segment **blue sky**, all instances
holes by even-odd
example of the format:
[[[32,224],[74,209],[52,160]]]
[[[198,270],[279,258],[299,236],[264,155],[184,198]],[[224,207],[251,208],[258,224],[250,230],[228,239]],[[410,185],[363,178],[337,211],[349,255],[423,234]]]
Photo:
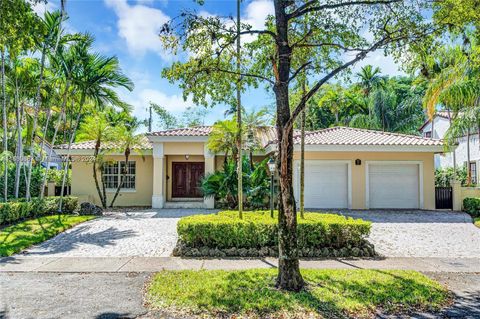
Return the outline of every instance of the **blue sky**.
[[[157,34],[163,23],[178,15],[182,9],[194,9],[200,12],[225,16],[236,14],[236,0],[205,0],[205,6],[199,6],[192,0],[137,0],[133,1],[121,0],[67,0],[67,10],[69,17],[66,27],[69,31],[90,32],[95,38],[94,50],[106,55],[115,55],[119,58],[123,71],[135,82],[135,88],[133,92],[122,90],[118,91],[122,98],[133,106],[133,114],[141,119],[147,118],[147,109],[149,100],[159,104],[176,115],[180,115],[188,106],[193,106],[192,102],[183,100],[181,90],[176,86],[161,78],[161,70],[177,58],[162,50]],[[273,5],[271,0],[243,0],[242,5],[242,19],[247,21],[256,28],[261,28],[266,15],[273,13]],[[248,91],[242,98],[244,106],[249,110],[260,108],[272,104],[273,100],[271,95],[263,89]],[[374,52],[369,58],[354,68],[358,69],[362,65],[371,64],[381,67],[384,74],[393,75],[399,74],[398,68],[390,57],[383,57],[383,52]],[[215,121],[223,118],[226,106],[218,106],[208,110],[205,119],[205,124],[211,124]],[[52,1],[45,4],[40,4],[35,7],[36,12],[40,14],[47,10],[53,10],[58,8],[58,2]]]

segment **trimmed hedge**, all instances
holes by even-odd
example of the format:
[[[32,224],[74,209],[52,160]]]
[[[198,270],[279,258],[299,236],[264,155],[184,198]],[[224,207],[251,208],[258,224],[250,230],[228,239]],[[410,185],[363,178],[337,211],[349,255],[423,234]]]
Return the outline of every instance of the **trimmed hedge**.
[[[271,219],[269,211],[245,212],[243,220],[238,219],[238,211],[224,211],[216,214],[204,215],[195,215],[182,218],[177,225],[177,230],[180,240],[177,252],[181,254],[187,248],[195,248],[200,251],[206,248],[224,251],[235,249],[246,249],[250,251],[247,255],[252,255],[252,249],[266,251],[266,248],[275,250],[278,245],[278,217]],[[373,247],[366,242],[366,237],[370,234],[371,223],[360,219],[355,219],[335,214],[313,213],[305,213],[305,219],[298,218],[297,234],[299,251],[304,252],[300,255],[319,255],[322,249],[331,249],[332,251],[355,248],[362,249],[367,247],[373,251]]]
[[[480,217],[480,198],[465,198],[463,201],[463,203],[464,211],[471,215],[473,217]]]
[[[24,219],[41,216],[57,212],[59,205],[60,197],[46,197],[43,199],[35,198],[28,202],[22,199],[5,203],[0,203],[0,225],[13,223],[13,222]],[[78,208],[78,197],[67,196],[63,198],[63,214],[71,214]]]

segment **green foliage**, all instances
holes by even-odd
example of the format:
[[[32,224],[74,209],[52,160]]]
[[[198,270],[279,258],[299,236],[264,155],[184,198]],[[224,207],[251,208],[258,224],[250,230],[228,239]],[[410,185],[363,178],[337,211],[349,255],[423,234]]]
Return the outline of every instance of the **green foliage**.
[[[221,249],[230,248],[257,248],[278,246],[278,222],[277,217],[271,219],[269,211],[245,212],[243,219],[239,219],[237,211],[224,211],[217,214],[188,216],[181,219],[177,226],[177,231],[181,240],[189,247],[200,247],[204,246]],[[371,223],[360,219],[354,219],[334,214],[306,213],[304,219],[298,218],[297,236],[299,249],[308,248],[341,248],[349,246],[355,247],[360,245],[370,233]]]
[[[39,166],[35,166],[32,170],[31,188],[30,192],[32,197],[36,197],[39,196],[39,193],[42,182],[42,179],[45,169]],[[8,167],[8,186],[7,184],[8,192],[8,199],[14,198],[15,190],[15,182],[14,184],[15,176],[15,165],[11,164]],[[19,197],[25,197],[26,191],[26,181],[25,183],[26,176],[24,173],[27,169],[27,165],[22,165],[20,179]],[[4,179],[0,177],[0,189],[4,190],[3,189],[4,185]]]
[[[9,256],[15,253],[17,253],[31,246],[42,242],[74,226],[74,225],[96,218],[93,216],[82,216],[60,215],[53,215],[51,216],[44,216],[24,221],[14,225],[6,227],[0,230],[0,241],[3,245],[0,245],[0,256]]]
[[[158,116],[159,120],[160,127],[163,129],[170,129],[174,128],[179,125],[177,118],[162,106],[152,102],[150,102],[150,105],[157,116]]]
[[[56,186],[61,186],[63,178],[63,170],[59,170],[51,169],[48,172],[47,181],[53,183],[55,183]],[[66,185],[71,185],[71,170],[68,170],[67,172]]]
[[[463,206],[465,211],[473,217],[480,217],[480,198],[465,198],[463,201]]]
[[[20,220],[46,215],[58,212],[60,197],[46,197],[42,199],[38,198],[34,198],[29,202],[22,199],[5,203],[0,203],[0,225],[13,223]],[[69,196],[63,198],[63,213],[70,214],[76,210],[78,206],[78,198]]]
[[[207,175],[202,179],[201,186],[204,196],[213,196],[219,206],[231,208],[235,208],[238,204],[238,192],[236,161],[229,159],[224,163],[222,171],[217,171],[211,174]],[[243,175],[244,206],[253,209],[264,208],[268,205],[270,193],[269,180],[269,176],[267,172],[267,164],[268,158],[258,163],[253,163],[253,169],[248,158],[244,156],[243,159],[242,175]]]
[[[435,311],[448,304],[449,296],[447,289],[437,282],[418,272],[412,271],[390,270],[322,270],[304,269],[300,272],[308,284],[308,289],[295,293],[283,291],[275,287],[276,269],[253,269],[240,271],[207,270],[195,271],[163,271],[155,275],[147,288],[147,303],[153,308],[187,317],[194,315],[207,318],[359,318],[372,318],[380,314],[391,314],[415,311]]]
[[[461,167],[463,168],[458,167],[454,170],[452,166],[447,168],[440,168],[435,170],[435,187],[451,187],[451,181],[455,180],[460,182],[462,186],[465,186],[467,181],[467,172],[466,167]]]

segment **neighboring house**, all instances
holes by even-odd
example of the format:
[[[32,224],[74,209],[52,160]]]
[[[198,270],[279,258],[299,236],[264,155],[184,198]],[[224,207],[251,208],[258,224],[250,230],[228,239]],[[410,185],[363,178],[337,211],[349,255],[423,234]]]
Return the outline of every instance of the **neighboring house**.
[[[305,142],[305,208],[339,208],[362,209],[385,208],[435,209],[434,174],[434,154],[441,152],[443,148],[441,141],[415,136],[343,127],[336,127],[306,133]],[[197,207],[214,208],[213,198],[203,198],[197,186],[202,176],[222,167],[223,159],[222,154],[212,154],[206,146],[211,127],[198,127],[167,130],[148,134],[141,146],[143,157],[133,152],[130,160],[128,181],[117,202],[117,206],[151,206],[155,208],[172,207]],[[83,200],[99,202],[94,183],[91,163],[85,162],[85,156],[93,153],[93,142],[74,143],[71,151],[72,159],[72,194],[78,196]],[[111,197],[120,178],[120,167],[123,156],[111,152],[105,157],[117,161],[103,169]],[[258,157],[274,156],[276,150],[275,129],[271,128],[265,131],[263,140],[264,150]],[[300,136],[295,132],[294,139],[294,183],[295,195],[298,201],[299,184]],[[66,153],[65,146],[60,146],[57,151],[60,155]]]
[[[433,131],[432,128],[432,121],[428,120],[418,129],[424,137],[429,138],[443,139],[450,126],[450,118],[447,111],[438,111],[433,120]],[[473,184],[477,184],[479,180],[478,170],[480,163],[480,148],[478,131],[472,129],[472,133],[470,137],[470,163],[468,166],[470,170]],[[467,167],[467,136],[458,138],[457,142],[457,146],[454,147],[455,161],[457,167]],[[441,154],[435,154],[435,168],[445,168],[454,166],[454,160],[453,151]]]

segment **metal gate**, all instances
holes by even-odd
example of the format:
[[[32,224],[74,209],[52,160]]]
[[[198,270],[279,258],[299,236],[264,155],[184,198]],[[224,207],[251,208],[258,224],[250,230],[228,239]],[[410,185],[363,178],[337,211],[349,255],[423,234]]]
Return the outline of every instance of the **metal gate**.
[[[435,205],[436,209],[452,209],[453,207],[452,191],[452,187],[435,187]]]

